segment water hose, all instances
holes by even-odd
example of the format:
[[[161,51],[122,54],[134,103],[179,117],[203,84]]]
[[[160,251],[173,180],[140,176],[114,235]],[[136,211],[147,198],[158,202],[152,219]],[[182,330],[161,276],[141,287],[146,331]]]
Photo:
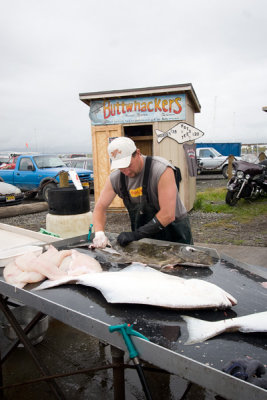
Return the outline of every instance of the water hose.
[[[131,339],[130,335],[136,336],[142,338],[146,340],[150,340],[148,338],[136,331],[131,327],[134,326],[126,323],[124,324],[111,326],[110,325],[109,330],[111,333],[117,331],[121,334],[124,340],[127,347],[129,353],[130,359],[132,359],[134,363],[136,369],[145,394],[147,400],[152,400],[152,397],[149,388],[147,384],[141,364],[140,365],[139,355]]]

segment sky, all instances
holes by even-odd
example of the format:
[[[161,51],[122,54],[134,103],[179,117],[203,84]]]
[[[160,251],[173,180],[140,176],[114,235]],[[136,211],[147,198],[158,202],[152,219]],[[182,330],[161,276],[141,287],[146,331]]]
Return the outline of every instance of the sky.
[[[1,151],[33,151],[54,153],[91,152],[91,125],[89,117],[89,107],[79,100],[79,93],[192,83],[201,106],[201,113],[195,114],[195,126],[204,132],[201,142],[267,143],[267,112],[262,112],[262,107],[267,106],[267,0],[261,0],[163,0],[137,0],[133,1],[121,0],[104,1],[78,0],[0,0],[0,119]]]

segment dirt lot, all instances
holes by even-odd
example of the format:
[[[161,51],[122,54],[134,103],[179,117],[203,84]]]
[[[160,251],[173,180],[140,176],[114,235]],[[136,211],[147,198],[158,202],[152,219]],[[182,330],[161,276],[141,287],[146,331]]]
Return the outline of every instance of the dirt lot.
[[[249,246],[254,246],[267,247],[267,217],[263,216],[259,217],[248,223],[242,223],[232,222],[231,218],[228,214],[206,213],[191,211],[189,214],[195,244],[196,243],[206,243],[229,244]],[[46,228],[46,216],[47,212],[38,213],[0,219],[1,222],[37,231],[41,228]],[[106,231],[119,233],[123,230],[131,230],[127,213],[108,213]],[[213,175],[200,175],[197,179],[197,190],[204,190],[209,187],[226,187],[227,181],[219,174]],[[94,203],[92,198],[91,203],[91,209],[93,209]]]

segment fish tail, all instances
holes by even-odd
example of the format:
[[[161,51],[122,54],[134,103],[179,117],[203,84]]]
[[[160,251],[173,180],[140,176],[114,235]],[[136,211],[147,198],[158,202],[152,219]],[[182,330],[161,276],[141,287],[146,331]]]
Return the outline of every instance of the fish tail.
[[[182,315],[181,317],[186,321],[187,325],[188,334],[188,338],[185,344],[187,345],[202,342],[219,334],[225,331],[225,326],[224,321],[211,322],[187,316]]]
[[[159,144],[164,138],[165,137],[164,132],[163,132],[160,130],[156,129],[157,139],[157,140]]]

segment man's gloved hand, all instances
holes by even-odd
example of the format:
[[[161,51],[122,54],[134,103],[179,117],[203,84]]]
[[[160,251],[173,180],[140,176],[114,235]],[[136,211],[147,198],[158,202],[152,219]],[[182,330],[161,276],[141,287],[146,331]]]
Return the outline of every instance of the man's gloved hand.
[[[131,242],[137,240],[139,240],[146,237],[150,237],[157,233],[163,229],[164,229],[163,225],[160,223],[156,216],[154,216],[151,221],[150,221],[146,224],[135,231],[131,232],[124,232],[120,233],[117,239],[118,243],[122,246],[124,247],[125,246]]]
[[[108,239],[103,231],[99,231],[95,233],[95,236],[93,240],[93,244],[92,247],[97,248],[104,248],[108,245],[110,245],[110,243]]]
[[[136,237],[135,232],[121,232],[117,238],[117,242],[123,247],[127,245],[128,244],[133,241],[138,240]]]

